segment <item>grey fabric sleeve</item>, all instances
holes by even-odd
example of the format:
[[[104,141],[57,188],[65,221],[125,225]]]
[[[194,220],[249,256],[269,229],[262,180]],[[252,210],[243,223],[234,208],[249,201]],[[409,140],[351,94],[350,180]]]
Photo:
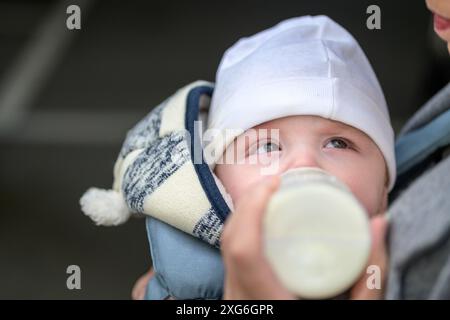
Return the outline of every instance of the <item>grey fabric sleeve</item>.
[[[423,174],[417,179],[394,201],[389,210],[390,226],[388,246],[390,262],[386,295],[386,299],[450,299],[450,157],[447,157],[438,164]]]
[[[403,127],[400,133],[400,137],[401,136],[409,132],[421,127],[429,122],[440,114],[444,112],[449,109],[450,99],[450,83],[449,83],[434,96],[419,110],[413,115]]]

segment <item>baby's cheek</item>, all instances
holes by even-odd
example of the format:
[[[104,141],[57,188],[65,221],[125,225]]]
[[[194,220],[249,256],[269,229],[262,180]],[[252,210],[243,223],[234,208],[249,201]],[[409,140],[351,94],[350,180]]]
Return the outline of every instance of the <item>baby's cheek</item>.
[[[345,183],[350,190],[367,212],[369,216],[372,216],[374,211],[376,211],[374,204],[375,201],[374,192],[375,191],[373,187],[370,183],[370,178],[366,177],[364,173],[356,174],[348,174],[351,170],[342,170],[336,175],[341,181]]]
[[[375,214],[376,210],[377,212],[377,207],[375,204],[375,202],[372,195],[365,193],[361,194],[361,192],[360,190],[358,195],[357,193],[356,196],[363,206],[367,212],[370,218],[371,217]]]
[[[378,214],[382,206],[383,202],[382,194],[379,187],[373,184],[369,183],[364,183],[358,185],[351,189],[355,196],[360,202],[367,212],[370,218],[371,217]]]
[[[216,175],[222,183],[226,190],[232,198],[234,204],[236,204],[240,197],[244,195],[247,189],[252,183],[256,181],[260,178],[257,172],[254,167],[246,165],[233,164],[231,165],[217,165],[214,171]]]

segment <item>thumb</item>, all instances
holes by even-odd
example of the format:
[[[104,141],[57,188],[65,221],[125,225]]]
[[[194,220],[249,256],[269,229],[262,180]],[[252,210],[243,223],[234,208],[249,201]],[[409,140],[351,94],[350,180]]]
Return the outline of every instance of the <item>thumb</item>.
[[[372,242],[371,251],[366,269],[361,277],[351,291],[351,299],[378,299],[382,298],[384,291],[384,286],[386,278],[387,265],[386,236],[388,225],[385,215],[378,215],[371,219],[370,225]]]

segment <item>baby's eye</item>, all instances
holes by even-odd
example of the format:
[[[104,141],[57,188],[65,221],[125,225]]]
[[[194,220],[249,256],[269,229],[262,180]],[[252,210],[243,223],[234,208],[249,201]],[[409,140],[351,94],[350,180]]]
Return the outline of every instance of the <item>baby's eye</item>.
[[[281,150],[281,149],[278,144],[275,143],[270,141],[266,141],[268,142],[258,143],[258,147],[256,151],[257,154],[265,153],[269,153],[274,151],[278,151]]]
[[[346,149],[350,146],[349,145],[344,139],[338,138],[332,138],[326,143],[325,147],[328,148],[333,148]]]

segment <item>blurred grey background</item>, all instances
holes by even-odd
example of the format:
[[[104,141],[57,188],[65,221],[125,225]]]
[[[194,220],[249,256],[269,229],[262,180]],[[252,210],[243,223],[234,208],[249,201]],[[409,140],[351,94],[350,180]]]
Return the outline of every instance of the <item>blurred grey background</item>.
[[[374,67],[386,95],[395,129],[399,129],[409,116],[450,79],[449,59],[444,44],[433,35],[430,15],[423,0],[381,1],[286,0],[218,1],[117,1],[32,1],[0,1],[0,299],[129,299],[133,283],[151,264],[143,219],[136,219],[116,228],[97,227],[81,213],[78,202],[80,196],[89,186],[110,187],[114,162],[127,130],[161,101],[180,87],[197,79],[214,80],[216,68],[224,51],[242,36],[250,35],[289,17],[311,14],[326,14],[348,29],[360,43]],[[66,7],[75,3],[81,7],[81,30],[67,30],[66,25]],[[372,3],[381,7],[381,30],[367,30],[366,25],[366,9]],[[67,290],[66,285],[66,267],[73,264],[81,267],[81,290]]]

